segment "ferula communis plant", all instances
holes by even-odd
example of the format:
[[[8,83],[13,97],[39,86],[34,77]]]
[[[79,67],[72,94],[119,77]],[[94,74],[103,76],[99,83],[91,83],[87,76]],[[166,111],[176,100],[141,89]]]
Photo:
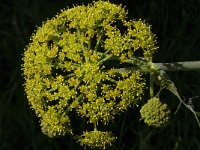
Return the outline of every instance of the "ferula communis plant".
[[[25,80],[25,89],[30,105],[40,119],[42,131],[50,137],[59,136],[63,136],[68,133],[73,133],[70,117],[68,116],[69,112],[75,110],[80,117],[86,117],[89,123],[93,123],[95,129],[100,121],[106,125],[119,113],[125,111],[128,107],[133,106],[141,99],[145,85],[145,81],[143,80],[139,71],[130,73],[122,72],[117,72],[113,69],[119,68],[126,64],[126,60],[134,58],[137,52],[142,52],[142,56],[147,60],[151,59],[153,54],[157,48],[154,34],[150,30],[150,26],[140,20],[126,20],[127,11],[120,6],[105,2],[99,1],[87,6],[79,6],[61,11],[57,16],[43,23],[42,27],[39,27],[31,39],[31,42],[25,50],[23,59],[24,63],[23,68]],[[91,132],[85,132],[87,135]],[[96,132],[92,132],[92,136]]]
[[[121,5],[117,5],[104,1],[98,1],[86,6],[77,6],[73,8],[64,10],[53,18],[43,23],[42,27],[38,27],[36,31],[32,36],[30,44],[25,49],[23,60],[24,62],[23,67],[25,82],[25,90],[31,107],[40,119],[42,132],[51,137],[63,136],[67,134],[72,134],[83,145],[102,148],[104,149],[115,141],[116,137],[113,136],[110,131],[98,131],[98,125],[100,122],[105,125],[110,123],[119,113],[125,111],[130,107],[136,105],[143,96],[145,85],[145,81],[142,77],[142,65],[159,74],[155,68],[151,69],[153,65],[151,61],[153,55],[157,49],[155,36],[151,31],[151,26],[140,20],[127,20],[127,12]],[[72,125],[72,120],[69,114],[74,112],[81,118],[87,119],[87,123],[93,125],[94,130],[86,131],[82,131],[82,135],[75,135]],[[132,68],[123,70],[124,66]],[[94,137],[98,138],[95,140],[90,140]]]

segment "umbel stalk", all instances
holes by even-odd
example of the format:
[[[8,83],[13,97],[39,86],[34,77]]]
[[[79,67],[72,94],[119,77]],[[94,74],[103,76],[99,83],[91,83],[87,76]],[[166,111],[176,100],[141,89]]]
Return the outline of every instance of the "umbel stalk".
[[[200,61],[186,61],[184,62],[180,62],[164,63],[153,63],[159,68],[166,71],[189,71],[200,70]]]
[[[180,62],[162,63],[158,63],[146,62],[143,60],[139,58],[140,59],[136,58],[135,59],[129,60],[126,62],[133,64],[137,64],[137,65],[133,67],[129,67],[116,69],[114,70],[121,72],[131,72],[139,69],[140,71],[145,73],[149,73],[156,69],[156,70],[171,71],[196,71],[200,70],[200,61],[190,61]]]

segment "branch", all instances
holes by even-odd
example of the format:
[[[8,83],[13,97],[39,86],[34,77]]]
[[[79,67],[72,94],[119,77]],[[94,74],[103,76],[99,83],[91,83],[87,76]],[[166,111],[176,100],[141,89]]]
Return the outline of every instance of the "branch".
[[[142,72],[146,73],[150,73],[152,68],[158,68],[165,71],[189,71],[200,70],[200,61],[192,61],[180,62],[164,63],[151,63],[142,61],[142,63],[139,63],[140,64],[142,65],[133,66],[135,67],[130,67],[115,69],[117,72],[135,72],[135,70],[140,70]],[[127,63],[129,63],[133,64],[138,64],[138,62],[138,59],[137,62],[137,63],[135,63],[136,61],[136,60],[128,60]]]
[[[188,61],[184,62],[180,62],[164,63],[153,63],[159,67],[157,68],[159,68],[166,71],[189,71],[200,70],[200,61]]]

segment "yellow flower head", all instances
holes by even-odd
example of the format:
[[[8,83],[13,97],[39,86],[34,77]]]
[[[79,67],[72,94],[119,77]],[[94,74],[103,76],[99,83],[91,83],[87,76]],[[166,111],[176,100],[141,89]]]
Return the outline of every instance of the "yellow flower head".
[[[140,109],[141,116],[144,120],[144,122],[151,126],[159,127],[165,125],[167,124],[165,123],[168,123],[170,116],[170,111],[167,105],[162,103],[158,98],[154,98],[150,99],[147,103],[142,106],[141,111]]]
[[[95,130],[93,131],[87,132],[87,131],[82,134],[79,138],[79,141],[83,146],[86,145],[92,148],[97,148],[106,149],[107,146],[111,146],[111,145],[116,139],[116,137],[112,136],[112,133],[110,132],[106,132]]]
[[[71,133],[71,128],[70,124],[71,120],[68,114],[73,110],[81,117],[87,118],[89,123],[96,125],[100,122],[106,124],[116,116],[120,112],[124,111],[129,107],[136,104],[143,94],[145,84],[139,71],[131,73],[119,73],[114,70],[125,64],[127,59],[131,59],[141,54],[147,60],[151,58],[157,48],[155,45],[155,36],[150,30],[150,26],[140,20],[138,21],[134,20],[128,21],[126,16],[128,12],[120,5],[116,5],[109,2],[98,1],[86,6],[77,6],[73,8],[64,10],[53,18],[44,22],[42,26],[38,28],[32,37],[30,43],[25,50],[23,60],[24,62],[23,67],[25,82],[25,89],[29,103],[41,120],[42,131],[51,137],[63,135],[67,133]]]

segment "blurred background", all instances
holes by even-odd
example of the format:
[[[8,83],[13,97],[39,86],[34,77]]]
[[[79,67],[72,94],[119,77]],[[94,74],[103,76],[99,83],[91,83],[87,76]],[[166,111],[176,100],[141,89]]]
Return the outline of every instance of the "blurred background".
[[[19,149],[24,150],[80,150],[84,149],[76,143],[71,136],[62,137],[54,139],[49,138],[41,132],[38,120],[33,112],[29,107],[23,87],[23,79],[21,67],[23,53],[24,49],[28,43],[31,35],[37,26],[41,26],[42,22],[55,15],[63,8],[72,7],[73,5],[90,3],[93,0],[14,0],[1,0],[0,3],[0,150],[15,150]],[[192,61],[200,60],[200,0],[145,0],[110,0],[111,2],[124,5],[129,12],[129,18],[146,20],[146,22],[152,25],[152,31],[156,34],[159,47],[159,51],[155,54],[154,62]],[[129,110],[125,113],[120,115],[116,120],[112,128],[114,133],[118,136],[118,139],[111,149],[116,150],[191,150],[200,150],[200,130],[192,113],[182,106],[177,115],[173,116],[169,125],[163,128],[156,129],[148,126],[139,121],[140,115],[137,110]],[[193,71],[191,72],[169,72],[168,74],[176,85],[181,95],[187,99],[191,97],[200,96],[200,71]],[[174,112],[179,102],[178,99],[167,91],[164,91],[161,96]],[[200,111],[200,97],[193,99],[193,103],[196,110]]]

